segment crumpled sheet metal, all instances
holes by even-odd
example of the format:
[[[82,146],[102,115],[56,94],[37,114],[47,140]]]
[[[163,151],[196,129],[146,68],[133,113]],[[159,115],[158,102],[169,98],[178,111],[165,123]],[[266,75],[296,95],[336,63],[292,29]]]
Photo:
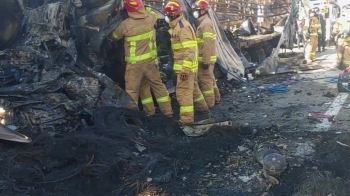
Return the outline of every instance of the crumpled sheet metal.
[[[33,140],[32,139],[24,135],[10,129],[6,127],[0,123],[0,139],[11,141],[23,143],[29,143]]]
[[[61,43],[59,36],[64,34],[66,29],[65,24],[65,18],[68,12],[68,8],[66,4],[59,2],[53,3],[44,5],[36,9],[29,10],[25,10],[24,13],[25,18],[24,22],[26,25],[26,32],[33,36],[30,40],[27,40],[27,45],[30,43],[34,45],[40,45],[41,41],[55,39],[59,43]]]
[[[98,104],[98,107],[107,106],[121,107],[136,110],[138,110],[138,106],[136,104],[132,99],[128,93],[121,88],[110,78],[104,74],[96,72],[93,72],[99,79],[103,84],[105,88],[104,89],[101,94],[100,97]]]
[[[197,137],[202,136],[209,132],[212,127],[215,126],[232,126],[232,121],[215,122],[215,121],[211,119],[207,119],[207,120],[200,121],[193,124],[189,126],[185,126],[179,127],[182,129],[186,136],[191,137]]]
[[[280,65],[280,57],[278,56],[282,45],[283,44],[288,48],[293,48],[294,46],[293,40],[295,36],[295,25],[293,25],[297,18],[298,9],[297,5],[296,0],[292,0],[291,5],[291,11],[289,15],[277,47],[274,49],[273,53],[262,62],[260,64],[258,68],[258,69],[260,73],[265,75],[278,73],[278,69]]]

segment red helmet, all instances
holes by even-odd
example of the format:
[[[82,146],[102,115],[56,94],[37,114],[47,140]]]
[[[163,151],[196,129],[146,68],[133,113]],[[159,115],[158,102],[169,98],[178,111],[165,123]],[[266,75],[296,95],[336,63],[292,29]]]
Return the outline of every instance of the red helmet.
[[[194,9],[204,10],[208,10],[210,6],[208,2],[205,0],[196,0],[192,7]]]
[[[180,14],[182,11],[182,7],[180,3],[176,0],[171,0],[173,1],[169,1],[164,8],[165,11],[167,15],[171,15],[172,16]]]
[[[123,1],[124,5],[124,6],[128,12],[134,12],[143,8],[144,8],[144,4],[143,4],[142,0],[125,0]]]

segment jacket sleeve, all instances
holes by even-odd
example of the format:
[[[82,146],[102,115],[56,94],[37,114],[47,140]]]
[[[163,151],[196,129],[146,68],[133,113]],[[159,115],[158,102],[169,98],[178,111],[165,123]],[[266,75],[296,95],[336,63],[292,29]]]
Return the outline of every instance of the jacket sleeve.
[[[192,33],[190,27],[184,27],[183,29],[182,27],[178,33],[178,34],[180,41],[184,48],[181,51],[182,57],[184,58],[181,58],[180,62],[178,62],[176,63],[185,64],[187,60],[187,62],[196,63],[198,67],[198,62],[192,62],[197,59],[198,59],[198,47],[196,43],[194,47],[192,43],[192,42],[196,42],[196,38],[193,38]],[[182,70],[184,71],[184,67]]]
[[[115,30],[111,33],[110,38],[114,40],[119,40],[123,38],[124,38],[125,32],[125,26],[123,21]]]
[[[205,64],[210,64],[210,61],[212,53],[213,48],[217,46],[215,46],[215,42],[216,36],[213,27],[210,23],[205,23],[202,27],[201,32],[202,30],[202,36],[204,41],[203,43],[203,47],[202,62]]]

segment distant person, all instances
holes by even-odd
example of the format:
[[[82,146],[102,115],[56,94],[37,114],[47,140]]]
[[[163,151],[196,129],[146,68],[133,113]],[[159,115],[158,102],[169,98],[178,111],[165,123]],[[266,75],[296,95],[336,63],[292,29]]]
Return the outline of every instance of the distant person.
[[[303,32],[305,40],[305,59],[302,64],[308,64],[314,61],[315,60],[315,56],[318,45],[318,35],[321,34],[321,29],[320,24],[318,18],[316,14],[316,10],[312,9],[314,10],[310,10],[309,14],[309,18],[305,23],[303,28]]]
[[[321,27],[321,33],[318,38],[318,52],[325,51],[325,42],[326,26],[326,20],[325,20],[323,15],[321,14],[319,14],[319,19]]]
[[[335,39],[337,46],[336,48],[337,52],[337,64],[340,69],[345,69],[349,67],[350,67],[350,5],[347,6],[343,8],[342,16],[338,19],[334,25],[332,33],[334,37],[335,35],[336,41]]]
[[[298,20],[297,23],[297,35],[296,33],[297,41],[297,46],[299,50],[300,48],[300,44],[302,43],[304,46],[303,41],[304,43],[303,28],[305,23],[305,19],[300,19],[302,20]]]

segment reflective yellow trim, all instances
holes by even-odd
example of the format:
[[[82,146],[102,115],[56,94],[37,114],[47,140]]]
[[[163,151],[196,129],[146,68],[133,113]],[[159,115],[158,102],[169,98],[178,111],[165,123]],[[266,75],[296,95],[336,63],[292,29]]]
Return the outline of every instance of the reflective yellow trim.
[[[175,50],[183,49],[188,48],[197,47],[197,41],[192,41],[192,40],[190,41],[184,41],[186,42],[172,44],[172,49]]]
[[[185,60],[184,59],[183,64],[179,64],[175,63],[173,69],[175,71],[181,71],[183,67],[189,69],[193,72],[196,72],[198,69],[198,64],[196,64],[190,61]]]
[[[317,33],[311,33],[308,35],[313,36],[317,36],[319,34]]]
[[[152,52],[144,54],[137,56],[129,57],[125,57],[125,58],[127,62],[132,64],[142,61],[153,58],[157,55],[156,51],[152,51]]]
[[[216,34],[209,32],[204,32],[203,35],[203,39],[208,38],[216,39]]]
[[[146,97],[148,98],[141,99],[142,104],[145,105],[152,103],[153,103],[153,101],[152,97]]]
[[[196,103],[201,101],[204,100],[204,97],[202,93],[201,95],[194,99],[195,104]]]
[[[112,34],[112,39],[116,39],[117,40],[119,38],[116,32],[114,30]]]
[[[153,38],[154,30],[150,30],[152,31],[146,32],[146,33],[134,36],[128,37],[125,38],[125,41],[130,42],[134,42],[143,40],[151,38]]]
[[[210,58],[210,62],[216,62],[217,58],[217,56],[211,56]],[[203,58],[202,57],[198,57],[198,62],[202,62],[203,60],[202,61]]]
[[[166,96],[164,96],[156,99],[158,103],[163,103],[171,101],[170,100],[168,95]]]
[[[157,56],[156,45],[155,41],[153,41],[154,31],[155,30],[152,30],[143,34],[137,35],[135,36],[125,37],[125,41],[129,43],[130,45],[130,49],[129,54],[130,55],[125,57],[126,62],[130,64],[134,64],[142,61],[154,58]],[[150,42],[149,43],[150,52],[140,55],[136,55],[137,44],[136,43],[137,41],[146,40],[144,39],[149,39]]]
[[[191,106],[181,106],[180,109],[180,113],[189,113],[194,112],[194,108],[192,104]]]
[[[343,60],[343,63],[348,64],[350,64],[350,61],[348,60]]]
[[[214,93],[214,89],[213,88],[205,91],[202,91],[202,92],[204,96],[213,95]]]
[[[218,88],[216,84],[215,84],[213,88],[216,89]]]
[[[339,40],[337,41],[342,41],[346,42],[350,41],[350,37],[347,37],[343,38],[339,38]]]

